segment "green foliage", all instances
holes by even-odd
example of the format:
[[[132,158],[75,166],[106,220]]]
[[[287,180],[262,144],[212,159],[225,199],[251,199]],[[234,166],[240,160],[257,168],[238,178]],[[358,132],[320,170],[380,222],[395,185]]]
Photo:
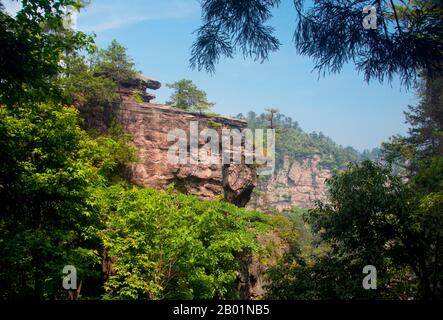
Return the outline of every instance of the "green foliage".
[[[336,174],[328,181],[329,199],[323,203],[319,203],[306,217],[319,243],[327,245],[330,249],[310,260],[306,258],[305,250],[301,250],[296,244],[269,273],[270,282],[268,296],[273,298],[290,299],[328,299],[332,298],[349,299],[364,298],[441,299],[443,295],[442,289],[443,251],[442,243],[443,211],[442,203],[443,177],[443,161],[441,155],[441,93],[440,78],[427,79],[420,84],[420,103],[405,115],[411,127],[408,137],[397,136],[383,146],[382,154],[386,165],[365,161],[360,164],[351,164],[347,170]],[[369,264],[377,268],[377,291],[362,290],[362,267]]]
[[[220,114],[213,112],[207,112],[204,114],[210,117],[220,117]]]
[[[266,217],[256,212],[249,212],[222,201],[203,202],[194,197],[177,193],[171,189],[165,193],[143,188],[134,189],[122,182],[121,169],[135,159],[133,147],[129,144],[129,138],[112,120],[105,133],[85,132],[80,126],[88,117],[87,109],[97,117],[99,109],[108,114],[117,103],[116,86],[135,75],[134,65],[123,47],[114,40],[109,48],[95,53],[88,37],[62,28],[64,6],[78,3],[67,1],[23,1],[23,8],[15,20],[0,12],[1,37],[9,46],[1,47],[0,113],[0,201],[2,208],[0,219],[0,271],[1,299],[31,298],[40,299],[64,299],[68,297],[61,285],[64,265],[75,265],[82,289],[80,298],[129,298],[233,298],[238,296],[236,281],[241,270],[240,259],[262,252],[255,237],[268,229]],[[212,105],[206,101],[206,94],[187,81],[191,96],[189,108],[202,113]],[[110,277],[103,283],[101,263],[106,258],[113,259]],[[76,49],[85,49],[88,55],[81,56]]]
[[[3,287],[2,298],[32,297],[37,298],[59,298],[65,296],[61,291],[62,267],[70,263],[76,266],[80,277],[85,283],[99,276],[97,264],[100,260],[98,253],[99,243],[97,237],[92,237],[87,231],[97,226],[101,218],[88,211],[88,200],[91,192],[95,187],[105,185],[115,174],[114,170],[120,165],[131,160],[131,149],[123,142],[110,136],[93,139],[78,127],[78,112],[73,107],[64,107],[59,104],[49,102],[40,104],[18,106],[13,109],[0,108],[0,157],[2,164],[0,171],[0,200],[2,207],[0,222],[0,253],[2,257],[0,271],[0,282]]]
[[[405,113],[407,122],[411,125],[409,132],[408,142],[418,147],[422,150],[420,158],[431,157],[437,155],[443,156],[443,76],[434,78],[426,77],[418,83],[417,93],[419,100],[417,107],[409,106],[410,112]]]
[[[443,27],[441,23],[443,12],[441,2],[432,0],[407,1],[381,0],[371,3],[377,6],[377,29],[366,30],[362,26],[362,8],[369,3],[365,0],[358,0],[351,2],[338,0],[318,0],[308,4],[303,0],[293,0],[296,25],[293,40],[298,53],[311,57],[320,73],[339,73],[347,62],[354,62],[358,70],[364,74],[365,80],[392,80],[396,75],[407,85],[411,85],[422,70],[428,75],[442,74],[443,56]],[[246,0],[240,1],[209,0],[201,2],[202,14],[202,24],[196,31],[197,38],[192,47],[190,63],[192,68],[204,69],[209,72],[215,72],[215,67],[221,57],[234,58],[237,49],[247,58],[263,61],[268,59],[269,54],[279,49],[281,44],[274,34],[275,30],[266,23],[272,18],[273,10],[280,4],[281,0]]]
[[[319,239],[330,247],[329,251],[315,258],[312,264],[296,250],[287,254],[283,260],[269,275],[273,281],[270,286],[270,296],[288,299],[297,298],[315,298],[322,299],[335,298],[344,299],[367,298],[423,298],[428,299],[442,296],[441,287],[443,261],[439,258],[443,250],[440,245],[442,238],[440,230],[443,225],[442,197],[441,191],[434,192],[424,195],[418,185],[428,185],[430,190],[442,190],[442,162],[439,158],[430,169],[415,177],[414,181],[407,185],[398,177],[391,174],[389,169],[369,161],[351,165],[347,171],[337,174],[328,181],[329,197],[327,202],[319,204],[305,216]],[[377,290],[364,290],[361,285],[362,277],[362,270],[365,265],[374,265],[377,269]]]
[[[278,50],[280,43],[277,38],[273,35],[274,29],[266,24],[268,20],[272,17],[271,10],[279,4],[280,0],[257,1],[259,0],[234,1],[211,0],[201,3],[202,9],[202,26],[196,30],[197,39],[193,45],[190,62],[191,68],[204,69],[211,73],[215,72],[215,66],[221,57],[233,58],[236,52],[236,46],[244,57],[250,57],[257,60],[263,61],[267,59],[269,53]]]
[[[132,97],[134,101],[134,102],[139,103],[140,103],[140,104],[144,102],[142,97],[140,93],[135,91],[132,93]]]
[[[167,84],[167,87],[173,89],[174,91],[167,103],[172,105],[175,107],[180,109],[202,113],[212,108],[214,104],[207,101],[207,94],[202,90],[198,89],[196,85],[190,80],[182,79],[182,80],[175,82],[171,84]]]
[[[282,168],[285,156],[291,161],[298,160],[303,160],[316,154],[321,155],[321,160],[320,164],[333,170],[340,169],[344,169],[349,162],[359,161],[362,157],[359,152],[351,147],[343,147],[338,145],[322,133],[306,133],[299,127],[298,123],[280,113],[275,109],[270,109],[267,115],[265,113],[258,115],[254,112],[250,112],[245,116],[240,114],[236,117],[247,121],[248,126],[251,130],[267,128],[272,126],[276,131],[276,169]]]
[[[114,40],[108,49],[94,53],[91,38],[63,27],[64,6],[80,7],[80,1],[22,1],[23,8],[14,19],[0,10],[0,65],[0,201],[0,273],[1,299],[29,298],[44,299],[68,298],[61,287],[63,265],[73,264],[77,269],[83,298],[134,299],[188,299],[235,298],[239,297],[238,282],[245,262],[253,256],[261,262],[283,256],[268,272],[268,297],[281,299],[424,298],[442,298],[443,268],[443,161],[441,155],[441,79],[427,77],[420,90],[420,103],[406,115],[412,127],[409,137],[399,137],[384,147],[386,166],[369,161],[351,165],[328,180],[329,199],[307,213],[301,209],[269,216],[243,210],[223,201],[200,201],[196,197],[180,194],[171,188],[165,192],[133,187],[122,181],[121,169],[136,158],[129,138],[112,120],[105,133],[85,132],[80,126],[85,114],[66,104],[96,112],[100,107],[106,113],[118,103],[115,88],[135,75],[134,65],[123,47]],[[306,134],[290,119],[271,109],[270,116],[250,113],[245,117],[252,129],[272,127],[277,129],[277,154],[294,160],[317,154],[322,156],[322,164],[333,169],[343,169],[351,161],[378,158],[378,149],[361,155],[351,148],[342,148],[320,133]],[[253,7],[262,11],[261,18],[249,20],[253,30],[236,30],[237,42],[247,52],[257,39],[269,44],[254,53],[263,58],[276,44],[268,29],[260,29],[270,16],[269,8],[279,3],[273,0],[266,5],[256,1]],[[170,85],[175,91],[171,99],[176,107],[201,113],[212,107],[205,94],[188,79]],[[368,264],[376,265],[378,272],[378,291],[362,290],[362,267]],[[195,60],[200,64],[218,60],[219,52],[209,50],[210,60]],[[111,264],[103,284],[101,265],[103,259]],[[410,11],[402,8],[396,18],[409,19]],[[405,174],[397,175],[391,170],[400,163]],[[271,235],[276,239],[265,245],[259,241]],[[281,254],[283,241],[288,247],[286,254]],[[78,55],[78,50],[87,51],[87,56]],[[236,9],[252,8],[244,3]],[[252,34],[261,39],[247,38]]]
[[[115,102],[117,97],[117,83],[111,79],[103,75],[96,75],[96,64],[88,64],[85,57],[77,54],[73,54],[64,57],[63,61],[64,65],[63,73],[59,80],[60,86],[63,90],[66,102],[69,103],[81,104],[90,108],[97,108],[100,106],[107,106]]]
[[[113,40],[110,46],[105,50],[99,50],[96,58],[95,67],[95,72],[99,75],[104,76],[118,83],[124,82],[135,76],[136,72],[134,68],[134,64],[131,58],[126,54],[126,49],[115,40]]]
[[[304,221],[303,216],[307,213],[307,209],[293,208],[292,210],[274,215],[273,225],[280,238],[286,242],[287,248],[282,256],[276,262],[266,273],[266,290],[265,299],[318,299],[318,294],[316,288],[322,284],[321,279],[315,279],[310,277],[313,273],[312,267],[316,265],[318,258],[324,256],[329,250],[329,246],[323,243],[319,244],[316,236],[312,233],[309,225]]]
[[[410,125],[409,136],[395,136],[388,142],[382,144],[382,152],[383,158],[401,174],[405,176],[409,176],[413,175],[419,170],[421,166],[435,156],[443,156],[443,81],[443,77],[431,78],[427,77],[418,82],[417,93],[419,100],[416,106],[409,106],[409,112],[405,112],[406,120]]]
[[[117,88],[120,83],[126,81],[130,78],[135,76],[136,73],[131,59],[127,56],[126,49],[113,40],[110,46],[106,49],[101,49],[96,53],[85,56],[74,53],[64,56],[63,61],[64,68],[59,80],[59,84],[63,91],[66,103],[74,103],[82,106],[86,108],[97,108],[101,106],[109,109],[112,104],[118,102]]]
[[[101,126],[110,127],[114,121],[120,102],[120,98],[117,90],[119,85],[135,75],[132,62],[126,53],[126,49],[119,44],[114,40],[107,49],[102,49],[97,52],[85,56],[74,53],[65,56],[63,60],[63,71],[58,80],[59,87],[63,90],[63,102],[74,105],[80,110],[80,114],[84,121],[81,127],[88,130],[97,130]],[[140,94],[134,92],[134,97],[137,102],[143,102]],[[97,119],[102,122],[97,124]]]
[[[109,249],[109,256],[116,258],[114,266],[115,274],[111,275],[105,286],[107,298],[126,299],[188,299],[235,298],[237,294],[235,287],[235,281],[240,270],[238,257],[252,252],[257,254],[259,250],[255,235],[267,229],[265,217],[258,213],[246,211],[228,203],[217,201],[201,201],[196,198],[171,191],[161,192],[150,189],[126,189],[113,187],[109,190],[108,203],[103,209],[108,218],[106,227],[101,233],[104,245]]]
[[[81,6],[80,1],[72,0],[31,0],[22,2],[22,8],[14,19],[0,10],[0,39],[2,44],[0,50],[0,104],[9,106],[30,101],[45,101],[49,95],[56,99],[59,93],[53,81],[60,71],[60,61],[63,55],[81,48],[87,50],[92,50],[92,38],[80,32],[74,32],[63,27],[64,7],[69,6],[77,10]]]
[[[212,127],[214,128],[218,128],[222,127],[222,124],[221,124],[217,122],[212,120],[208,120],[208,124]]]

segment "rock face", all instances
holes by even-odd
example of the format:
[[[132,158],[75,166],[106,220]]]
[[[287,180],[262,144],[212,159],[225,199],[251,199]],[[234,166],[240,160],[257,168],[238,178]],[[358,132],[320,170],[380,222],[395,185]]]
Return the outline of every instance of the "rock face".
[[[266,258],[260,258],[249,255],[243,255],[239,256],[240,268],[240,273],[238,278],[237,285],[240,295],[240,299],[263,299],[266,292],[267,279],[264,276],[269,268],[275,266],[276,264],[283,256],[287,252],[289,248],[288,244],[281,238],[277,232],[273,231],[265,234],[258,235],[257,240],[262,246],[271,250]]]
[[[120,85],[119,91],[121,95],[128,96],[133,96],[135,93],[139,95],[143,102],[149,103],[151,100],[155,99],[155,95],[151,93],[147,92],[147,89],[157,90],[161,87],[161,83],[142,74],[138,74],[133,78],[123,82]]]
[[[162,85],[157,81],[141,75],[120,84],[119,88],[121,103],[115,107],[115,114],[124,131],[130,134],[139,160],[125,169],[124,175],[131,183],[163,190],[173,183],[179,189],[188,194],[194,194],[203,199],[223,198],[237,206],[266,211],[270,208],[285,210],[295,206],[307,208],[312,206],[314,201],[325,198],[325,180],[331,176],[331,172],[319,165],[320,157],[316,156],[299,162],[291,162],[285,157],[283,167],[259,187],[258,192],[253,192],[258,182],[255,166],[242,164],[223,164],[219,154],[217,164],[190,164],[190,122],[198,122],[198,132],[208,128],[216,130],[220,136],[223,128],[241,130],[247,126],[245,121],[223,117],[215,117],[189,112],[166,105],[151,103],[155,96],[146,89],[158,89]],[[239,257],[241,268],[237,281],[238,289],[242,299],[252,299],[261,298],[265,292],[263,274],[276,261],[269,261],[265,264],[248,254]],[[168,162],[168,150],[175,141],[168,141],[168,134],[174,129],[180,129],[187,133],[186,152],[187,163],[175,164]],[[286,244],[275,233],[263,235],[258,239],[261,244],[277,243],[275,258],[282,256],[286,249]],[[93,127],[106,130],[106,123],[100,114],[88,119]],[[112,262],[105,251],[103,261],[103,273],[107,276],[113,273]],[[199,148],[207,143],[204,139],[198,138]]]
[[[285,157],[283,167],[275,172],[273,176],[266,182],[262,183],[254,193],[250,202],[248,208],[267,211],[272,208],[282,211],[292,207],[309,208],[313,207],[315,201],[325,199],[326,193],[325,180],[330,178],[332,173],[329,169],[323,168],[319,164],[321,159],[319,155],[314,155],[313,157],[290,163],[288,157]]]
[[[116,115],[125,132],[131,135],[140,161],[128,168],[125,173],[128,180],[132,183],[164,190],[172,183],[178,188],[189,194],[195,194],[204,199],[223,198],[239,206],[266,212],[275,209],[282,211],[294,207],[309,208],[313,206],[315,200],[323,200],[326,194],[325,180],[331,176],[331,171],[320,166],[320,156],[315,155],[302,161],[291,162],[286,156],[282,168],[278,170],[265,182],[257,182],[256,167],[249,165],[223,165],[220,158],[217,164],[170,164],[167,159],[168,149],[174,142],[168,142],[168,133],[174,129],[180,129],[188,133],[187,150],[187,160],[190,155],[189,139],[190,122],[198,122],[198,132],[208,128],[215,129],[221,138],[221,130],[225,128],[242,130],[248,124],[241,120],[222,117],[215,117],[189,112],[166,105],[150,103],[156,96],[146,89],[156,90],[161,87],[161,83],[142,74],[121,83],[118,90],[121,102],[106,110],[96,110],[90,113],[83,113],[86,120],[86,128],[92,128],[100,132],[105,132],[112,121],[112,114]],[[206,142],[200,138],[198,142],[199,147],[203,146]]]
[[[242,164],[223,164],[221,160],[221,152],[217,164],[190,164],[190,122],[198,122],[198,133],[207,128],[215,129],[221,138],[222,128],[242,130],[246,125],[244,121],[222,117],[215,117],[188,112],[165,105],[135,101],[133,91],[140,93],[145,101],[149,101],[150,94],[146,93],[146,88],[158,88],[160,84],[151,79],[141,77],[123,84],[120,89],[120,93],[122,100],[118,113],[118,118],[124,130],[132,136],[139,160],[136,164],[131,165],[125,172],[127,179],[134,184],[151,187],[163,190],[173,183],[178,188],[188,194],[194,194],[203,199],[223,198],[230,202],[242,207],[246,205],[257,182],[256,170],[253,166]],[[173,164],[168,161],[168,149],[175,141],[168,142],[168,133],[175,129],[180,129],[187,133],[187,164]],[[198,142],[199,147],[203,146],[207,141],[200,138]]]

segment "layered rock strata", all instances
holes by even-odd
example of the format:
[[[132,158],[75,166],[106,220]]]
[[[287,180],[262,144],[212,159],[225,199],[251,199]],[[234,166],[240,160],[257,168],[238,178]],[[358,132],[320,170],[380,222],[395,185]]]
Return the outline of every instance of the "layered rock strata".
[[[132,141],[136,149],[139,161],[128,168],[125,174],[128,180],[132,183],[164,190],[173,183],[179,189],[188,194],[194,194],[203,199],[223,198],[230,202],[242,207],[246,205],[257,182],[256,170],[253,166],[244,164],[222,164],[221,151],[216,164],[209,165],[204,163],[194,164],[190,163],[191,152],[190,147],[190,124],[198,121],[198,133],[208,128],[216,130],[220,138],[223,129],[237,129],[241,131],[246,125],[245,121],[223,117],[217,117],[189,112],[166,105],[150,103],[152,95],[146,92],[147,88],[156,89],[160,88],[160,83],[144,76],[140,76],[135,79],[121,84],[120,93],[122,101],[118,113],[118,119],[124,131],[132,136]],[[174,164],[168,161],[168,151],[173,142],[168,141],[168,133],[176,129],[180,129],[187,133],[187,164]],[[134,92],[140,94],[145,102],[135,101]],[[202,147],[207,141],[199,137],[198,146]],[[222,150],[221,137],[219,150]]]
[[[273,176],[267,181],[261,184],[254,192],[248,208],[267,211],[272,208],[281,211],[287,210],[293,207],[308,208],[313,207],[316,200],[324,200],[326,197],[326,188],[325,181],[331,177],[332,173],[329,169],[322,167],[320,164],[321,159],[319,155],[314,155],[313,157],[298,161],[290,162],[287,156],[284,159],[283,167],[275,172]]]

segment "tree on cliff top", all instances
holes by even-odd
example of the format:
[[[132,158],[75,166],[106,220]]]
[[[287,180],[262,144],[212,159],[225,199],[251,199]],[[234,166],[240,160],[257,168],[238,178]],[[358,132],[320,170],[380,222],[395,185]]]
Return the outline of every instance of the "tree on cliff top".
[[[278,109],[274,108],[268,108],[264,110],[267,112],[268,112],[267,119],[269,120],[270,124],[270,128],[273,129],[274,129],[274,125],[273,121],[274,119],[274,115],[278,113],[279,111]]]
[[[406,121],[410,126],[408,136],[397,135],[391,138],[390,141],[382,144],[383,158],[386,160],[402,174],[408,176],[414,175],[421,169],[428,167],[433,158],[443,156],[443,77],[439,77],[432,79],[426,77],[418,82],[417,91],[417,95],[419,99],[416,105],[409,107],[409,112],[405,112],[406,117]]]
[[[345,63],[354,62],[358,70],[364,73],[365,80],[377,79],[381,81],[385,79],[390,80],[397,74],[406,85],[411,84],[421,69],[430,75],[442,72],[443,56],[443,7],[440,0],[416,0],[407,2],[402,0],[375,0],[372,4],[377,7],[377,28],[366,30],[362,25],[364,16],[362,12],[364,7],[371,4],[368,0],[349,1],[345,0],[317,0],[309,8],[305,8],[304,0],[294,0],[297,23],[294,35],[294,42],[298,53],[312,57],[318,70],[322,72],[340,72]],[[191,67],[214,72],[215,66],[222,57],[233,58],[237,49],[246,57],[262,61],[267,60],[270,53],[278,50],[281,44],[274,34],[274,28],[266,24],[272,16],[271,11],[280,4],[280,0],[207,0],[201,1],[202,13],[202,26],[196,30],[197,38],[192,48]]]
[[[83,33],[67,29],[63,25],[65,13],[64,8],[69,7],[78,11],[82,6],[82,1],[72,0],[27,0],[21,1],[21,8],[14,18],[4,11],[4,7],[0,5],[0,105],[9,107],[21,104],[26,104],[30,101],[47,101],[49,97],[57,99],[60,93],[54,85],[54,80],[61,68],[61,60],[64,55],[80,49],[87,51],[91,50],[92,37],[88,36]]]
[[[60,85],[66,98],[67,103],[78,101],[91,107],[104,106],[112,104],[118,96],[117,91],[118,83],[133,78],[136,74],[133,61],[128,55],[125,48],[114,39],[106,49],[101,49],[89,55],[82,55],[76,52],[64,56],[63,70],[59,80]]]
[[[189,111],[195,111],[200,113],[200,114],[211,109],[214,105],[214,103],[208,102],[206,92],[200,89],[190,80],[186,79],[182,79],[171,84],[167,84],[167,87],[173,89],[174,91],[167,103],[173,105],[174,107]]]
[[[82,124],[82,128],[96,130],[96,124],[93,119],[99,117],[105,120],[106,125],[110,126],[114,119],[115,115],[116,107],[120,102],[120,98],[118,94],[118,84],[135,77],[136,73],[132,59],[127,54],[126,49],[116,41],[114,39],[111,44],[105,49],[101,49],[88,55],[83,55],[77,52],[64,56],[63,61],[63,68],[58,80],[64,99],[64,103],[73,104],[80,110],[80,116],[85,120]]]
[[[111,79],[119,83],[127,80],[135,76],[136,72],[134,67],[135,67],[133,60],[129,57],[127,53],[127,49],[120,44],[115,40],[113,40],[108,48],[103,50],[99,51],[96,58],[97,60],[95,64],[95,71],[97,75],[101,75]]]

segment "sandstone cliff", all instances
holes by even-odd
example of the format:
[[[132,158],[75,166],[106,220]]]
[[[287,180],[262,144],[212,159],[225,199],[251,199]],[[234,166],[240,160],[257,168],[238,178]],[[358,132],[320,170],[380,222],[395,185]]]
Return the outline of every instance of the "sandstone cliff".
[[[168,149],[172,143],[168,141],[168,133],[174,129],[182,129],[189,134],[191,121],[198,121],[199,133],[206,128],[211,128],[218,131],[220,135],[223,128],[242,130],[246,125],[245,121],[223,117],[215,117],[189,112],[166,105],[150,103],[154,96],[146,92],[147,88],[156,89],[160,88],[160,83],[144,76],[139,76],[135,79],[124,83],[120,88],[121,103],[117,114],[124,131],[133,137],[133,143],[137,151],[139,162],[130,166],[126,171],[125,175],[129,181],[135,184],[161,189],[165,189],[172,183],[187,194],[194,194],[203,199],[223,198],[230,202],[242,207],[246,205],[257,182],[256,170],[253,166],[242,164],[222,164],[221,157],[217,164],[208,165],[204,164],[172,164],[168,162],[167,157]],[[199,146],[204,145],[207,141],[199,139]],[[187,158],[189,158],[189,140],[188,138]],[[141,101],[135,97],[142,97]]]
[[[248,208],[257,210],[268,211],[273,208],[281,211],[289,209],[294,206],[302,208],[311,208],[316,200],[324,200],[326,196],[325,180],[331,177],[331,170],[324,168],[319,164],[321,159],[319,155],[315,155],[302,161],[296,161],[290,162],[289,157],[284,158],[282,169],[277,170],[269,180],[261,182],[258,187],[253,193],[251,200],[248,204]]]
[[[309,208],[313,206],[315,200],[323,200],[326,194],[324,181],[331,176],[331,171],[320,165],[320,156],[316,155],[297,161],[285,157],[281,168],[277,169],[270,178],[257,180],[255,166],[245,165],[223,165],[220,160],[218,165],[192,164],[171,165],[167,160],[168,147],[173,143],[167,141],[168,132],[174,129],[181,129],[188,133],[191,121],[199,121],[199,132],[207,128],[215,129],[220,133],[223,128],[237,129],[241,130],[247,126],[246,121],[232,118],[211,116],[189,112],[166,105],[151,103],[155,95],[146,89],[156,90],[161,87],[161,83],[144,75],[139,75],[123,83],[119,87],[120,102],[105,110],[79,108],[85,119],[85,128],[105,132],[115,115],[125,131],[133,137],[133,143],[137,151],[139,162],[127,168],[125,175],[130,182],[135,184],[164,190],[172,183],[185,193],[198,195],[202,199],[223,198],[239,206],[266,212],[276,209],[282,211],[294,207]],[[199,139],[199,147],[207,142]]]
[[[219,164],[214,165],[198,164],[181,164],[173,165],[167,161],[168,148],[172,143],[167,140],[168,133],[174,129],[181,129],[189,133],[191,121],[198,121],[200,132],[208,127],[217,130],[220,135],[223,128],[237,129],[241,130],[247,126],[246,121],[224,117],[216,117],[189,112],[166,105],[151,103],[155,96],[146,89],[156,90],[161,86],[160,82],[139,74],[137,77],[121,84],[119,91],[121,100],[117,114],[123,129],[133,137],[133,143],[137,151],[139,162],[129,167],[125,174],[129,181],[135,184],[152,187],[159,189],[166,189],[172,182],[179,189],[188,194],[194,194],[203,199],[223,198],[239,206],[246,206],[251,209],[266,211],[274,209],[281,211],[294,207],[311,208],[316,200],[322,200],[326,197],[325,182],[331,175],[331,171],[320,165],[321,157],[317,155],[301,160],[292,160],[284,156],[283,166],[279,169],[269,178],[258,183],[254,166],[233,164],[223,165],[220,158]],[[207,142],[201,139],[199,139],[199,148]]]
[[[121,84],[119,89],[120,103],[114,107],[115,116],[125,132],[130,134],[138,156],[138,161],[125,169],[124,176],[133,184],[157,188],[164,191],[173,182],[178,189],[188,194],[194,194],[203,199],[223,198],[237,205],[266,211],[271,207],[280,210],[288,209],[294,206],[311,207],[314,200],[321,199],[325,196],[324,181],[332,174],[328,170],[321,168],[319,156],[291,163],[289,159],[285,158],[283,167],[261,185],[257,192],[252,192],[257,185],[257,174],[254,166],[242,164],[231,164],[223,165],[221,160],[216,164],[171,164],[167,158],[168,150],[172,143],[167,141],[170,130],[179,129],[189,133],[191,122],[198,121],[199,132],[207,128],[215,129],[220,135],[223,128],[242,130],[247,125],[245,121],[223,117],[216,117],[189,112],[166,105],[151,103],[155,96],[146,89],[157,89],[161,86],[159,82],[144,76],[139,76]],[[263,272],[276,261],[269,261],[265,264],[248,254],[240,255],[241,271],[237,280],[239,292],[243,299],[260,298],[264,293],[264,285]],[[286,245],[274,232],[262,236],[259,240],[264,246],[272,242],[277,248],[277,256],[281,256],[286,249]],[[95,112],[93,118],[87,119],[93,128],[106,129],[105,115]],[[112,271],[112,261],[104,253],[104,275]],[[207,141],[199,139],[198,146],[204,145]],[[189,159],[190,148],[188,139],[187,155]]]

